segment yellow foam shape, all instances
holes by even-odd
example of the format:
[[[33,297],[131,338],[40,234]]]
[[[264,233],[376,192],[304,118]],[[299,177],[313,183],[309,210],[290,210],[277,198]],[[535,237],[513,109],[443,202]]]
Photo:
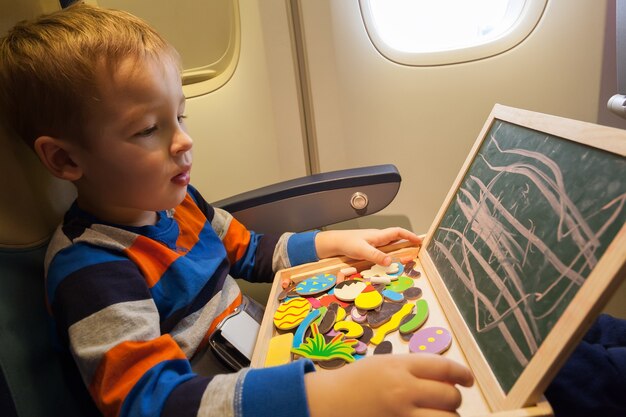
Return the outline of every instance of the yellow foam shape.
[[[355,306],[363,310],[371,310],[376,308],[380,306],[383,302],[383,298],[381,294],[377,291],[373,289],[368,290],[368,288],[361,293],[357,296],[354,302]]]
[[[334,331],[341,331],[346,330],[345,337],[350,338],[357,338],[363,335],[364,330],[362,326],[356,322],[348,321],[338,321],[334,326]]]
[[[297,327],[304,319],[308,314],[311,309],[311,304],[305,299],[301,297],[297,297],[285,302],[279,306],[274,314],[274,323],[277,328],[283,330],[289,330]]]
[[[414,305],[412,303],[408,303],[403,305],[401,309],[392,316],[388,322],[377,328],[374,335],[370,341],[370,343],[377,345],[381,343],[384,339],[387,334],[391,332],[396,330],[400,325],[402,319],[406,316],[411,313]]]
[[[343,321],[346,317],[347,314],[345,309],[342,307],[338,307],[337,312],[336,318],[336,322]]]
[[[265,363],[265,367],[276,366],[286,364],[291,362],[291,351],[294,335],[295,334],[289,332],[271,338],[268,347]]]

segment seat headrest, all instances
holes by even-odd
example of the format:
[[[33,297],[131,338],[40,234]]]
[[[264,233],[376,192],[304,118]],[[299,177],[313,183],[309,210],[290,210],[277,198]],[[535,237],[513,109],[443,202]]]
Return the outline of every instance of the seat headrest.
[[[72,185],[53,177],[47,172],[34,153],[16,137],[0,126],[0,248],[15,248],[36,246],[46,241],[59,223],[64,212],[76,196]],[[44,13],[48,13],[61,9],[58,0],[22,0],[18,2],[11,2],[11,7],[3,6],[2,17],[0,21],[0,35],[4,35],[11,27],[21,20],[34,18]]]
[[[33,151],[15,136],[9,134],[1,125],[0,127],[0,247],[18,248],[36,246],[46,241],[60,222],[62,216],[75,197],[74,187],[70,183],[54,178],[42,165]]]

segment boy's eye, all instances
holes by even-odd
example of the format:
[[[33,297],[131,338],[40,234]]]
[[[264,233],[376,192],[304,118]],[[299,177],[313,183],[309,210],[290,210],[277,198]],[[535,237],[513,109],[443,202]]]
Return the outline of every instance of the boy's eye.
[[[178,117],[178,121],[179,123],[183,123],[184,121],[185,118],[186,120],[187,116],[185,115],[179,115]]]
[[[135,136],[146,137],[144,136],[149,136],[157,130],[157,126],[155,125],[154,125],[139,132],[135,134]]]

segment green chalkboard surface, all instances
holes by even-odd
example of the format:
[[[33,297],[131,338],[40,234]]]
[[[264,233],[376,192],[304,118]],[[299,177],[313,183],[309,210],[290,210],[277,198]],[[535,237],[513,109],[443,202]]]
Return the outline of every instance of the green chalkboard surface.
[[[496,118],[490,126],[477,151],[426,244],[426,250],[503,391],[508,393],[593,270],[626,222],[626,157]]]

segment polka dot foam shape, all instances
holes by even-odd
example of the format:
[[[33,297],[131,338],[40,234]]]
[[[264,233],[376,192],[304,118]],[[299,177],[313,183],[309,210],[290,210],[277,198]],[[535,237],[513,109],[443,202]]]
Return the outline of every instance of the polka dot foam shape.
[[[409,342],[409,348],[410,352],[418,353],[422,352],[439,354],[445,351],[450,347],[452,340],[452,335],[447,329],[440,327],[430,327],[417,331],[411,338]]]

